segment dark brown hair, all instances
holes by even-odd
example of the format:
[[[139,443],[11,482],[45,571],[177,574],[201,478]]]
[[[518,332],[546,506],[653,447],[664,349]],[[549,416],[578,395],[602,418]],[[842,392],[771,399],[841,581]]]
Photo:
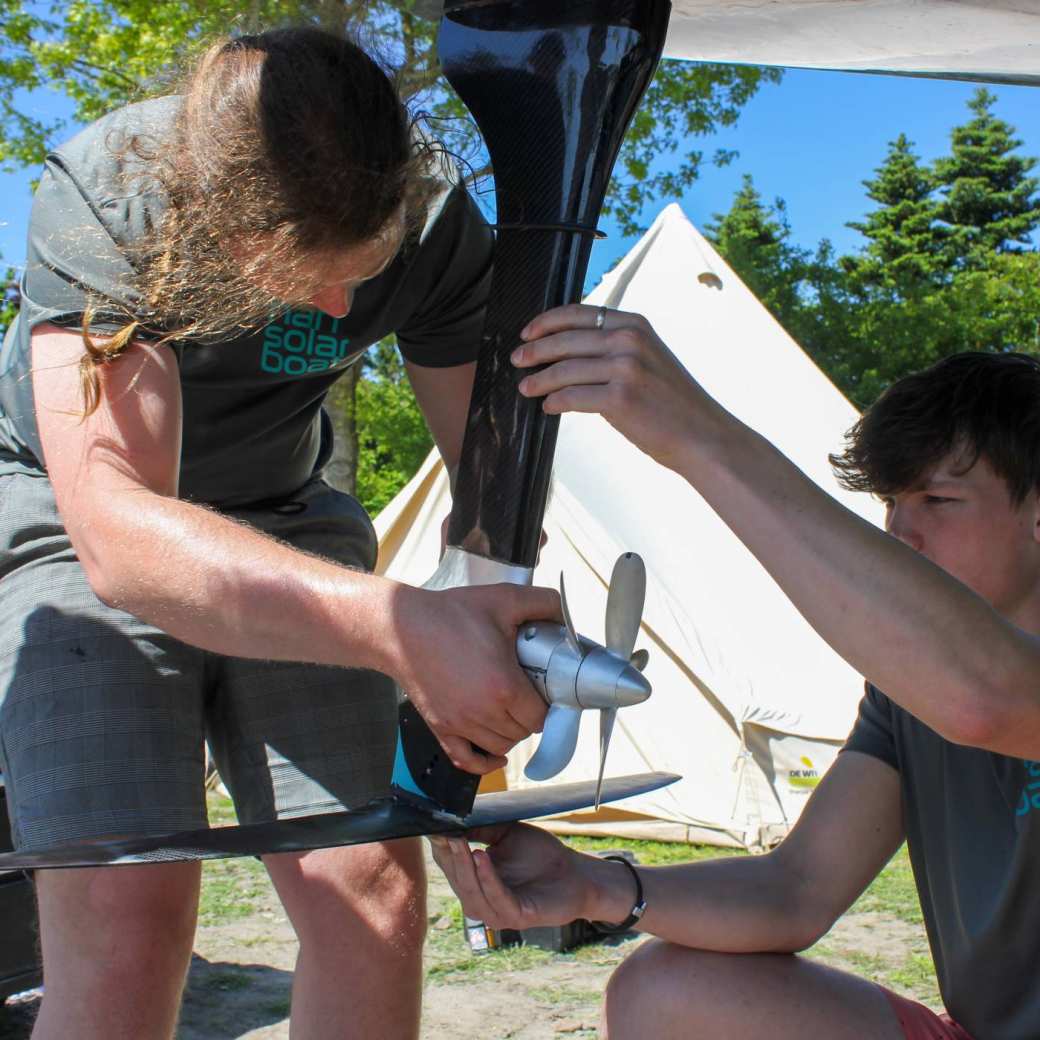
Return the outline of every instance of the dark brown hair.
[[[180,111],[168,137],[158,142],[136,138],[124,145],[138,192],[143,175],[166,198],[167,208],[151,240],[131,244],[129,258],[137,274],[139,307],[111,340],[95,342],[90,331],[94,308],[84,316],[81,372],[88,415],[99,401],[98,367],[120,356],[135,336],[148,331],[151,339],[224,338],[264,324],[291,303],[306,300],[314,291],[312,259],[380,239],[403,206],[411,222],[421,221],[431,188],[430,157],[413,143],[408,114],[388,73],[351,40],[312,27],[295,27],[217,41],[206,50],[184,81]],[[277,299],[258,285],[274,268],[281,288]],[[233,254],[228,244],[246,245]]]
[[[829,457],[839,481],[845,488],[887,496],[912,488],[953,451],[960,452],[965,471],[983,457],[1006,483],[1012,503],[1020,504],[1031,491],[1040,490],[1040,359],[1019,353],[964,352],[947,357],[931,367],[898,380],[865,413],[847,435],[846,451]]]

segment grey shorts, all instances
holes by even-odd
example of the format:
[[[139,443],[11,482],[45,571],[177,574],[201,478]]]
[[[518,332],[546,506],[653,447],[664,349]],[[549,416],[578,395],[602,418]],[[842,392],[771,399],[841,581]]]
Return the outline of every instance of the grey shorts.
[[[386,793],[392,768],[397,716],[395,687],[387,677],[369,671],[226,657],[188,646],[132,616],[103,605],[93,593],[65,533],[48,479],[19,474],[0,476],[0,756],[16,848],[29,851],[92,837],[162,833],[205,826],[204,749],[206,739],[242,822],[258,822],[349,808]],[[315,479],[285,503],[228,514],[304,550],[356,568],[372,569],[377,541],[370,520],[354,499]]]

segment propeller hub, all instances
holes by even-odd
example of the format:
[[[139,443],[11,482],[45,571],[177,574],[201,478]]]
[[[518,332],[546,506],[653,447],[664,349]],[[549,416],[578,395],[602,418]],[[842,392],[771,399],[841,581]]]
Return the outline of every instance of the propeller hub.
[[[600,766],[597,793],[602,782],[607,749],[618,708],[643,703],[651,694],[651,685],[641,673],[649,658],[645,650],[633,653],[645,597],[646,577],[643,562],[635,553],[626,553],[616,562],[608,591],[606,619],[606,647],[577,634],[570,616],[564,582],[561,573],[561,603],[565,624],[532,622],[520,627],[516,642],[519,661],[549,708],[539,748],[524,770],[529,779],[544,780],[554,776],[567,765],[576,749],[581,711],[591,709],[600,710]]]
[[[647,680],[625,659],[619,658],[605,648],[595,647],[587,653],[581,662],[575,681],[576,700],[580,707],[588,709],[610,709],[640,703],[650,695],[651,687]]]

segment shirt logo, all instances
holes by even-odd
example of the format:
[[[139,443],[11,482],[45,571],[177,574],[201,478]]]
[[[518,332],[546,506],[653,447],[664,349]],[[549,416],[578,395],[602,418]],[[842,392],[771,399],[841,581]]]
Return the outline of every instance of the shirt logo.
[[[288,311],[280,321],[268,325],[264,330],[260,363],[261,371],[275,375],[297,376],[346,366],[351,354],[349,337],[339,335],[340,318],[332,318],[317,310]]]
[[[1040,810],[1040,762],[1034,761],[1025,761],[1025,765],[1028,778],[1016,808],[1016,816],[1023,816],[1034,810]]]

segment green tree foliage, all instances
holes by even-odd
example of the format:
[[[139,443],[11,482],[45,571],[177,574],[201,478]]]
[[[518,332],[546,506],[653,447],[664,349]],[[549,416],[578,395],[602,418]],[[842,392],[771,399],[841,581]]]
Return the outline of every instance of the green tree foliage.
[[[314,23],[335,31],[354,30],[373,53],[399,70],[398,85],[406,100],[421,94],[438,82],[439,72],[433,47],[436,24],[415,14],[416,0],[163,0],[77,0],[25,3],[15,0],[0,0],[0,159],[8,168],[41,162],[47,147],[68,130],[67,121],[55,118],[47,122],[30,113],[28,92],[44,87],[59,91],[73,102],[72,123],[84,124],[131,100],[168,88],[180,71],[208,41],[219,34],[253,31],[289,23]]]
[[[705,157],[701,149],[686,150],[676,168],[658,170],[659,160],[678,151],[679,143],[714,134],[719,128],[734,125],[742,109],[763,83],[779,83],[783,71],[749,66],[721,65],[663,60],[624,140],[604,211],[616,219],[624,236],[642,230],[639,220],[640,211],[656,199],[681,196],[697,178]],[[737,153],[721,149],[714,152],[711,160],[719,166],[729,163]]]
[[[411,390],[399,353],[391,341],[383,341],[369,353],[356,392],[356,415],[360,433],[357,466],[357,497],[373,516],[386,505],[417,470],[434,443]]]
[[[1030,233],[1040,225],[1040,198],[1036,195],[1040,182],[1029,174],[1037,160],[1014,153],[1023,143],[1014,137],[1014,128],[991,112],[997,97],[981,87],[968,104],[975,117],[952,131],[951,154],[937,161],[934,170],[941,194],[940,217],[949,227],[951,258],[955,265],[985,267],[993,253],[1016,251],[1028,246]]]
[[[991,112],[996,97],[981,88],[968,103],[973,118],[951,131],[951,154],[924,168],[903,134],[890,144],[888,154],[872,179],[864,182],[876,207],[862,221],[849,223],[867,240],[861,251],[817,268],[803,319],[803,344],[858,406],[867,407],[891,382],[944,356],[965,350],[1037,352],[1040,315],[1040,254],[1028,248],[1030,235],[1040,224],[1038,181],[1028,175],[1037,160],[1015,153],[1021,145],[1012,127]]]
[[[921,294],[942,280],[945,265],[944,230],[938,223],[938,206],[934,196],[936,183],[931,171],[922,166],[905,135],[901,134],[890,145],[884,161],[873,178],[863,181],[868,197],[878,205],[863,221],[847,224],[867,238],[866,246],[857,256],[842,258],[850,292],[893,299],[910,298]]]
[[[924,166],[904,134],[891,141],[885,158],[864,185],[875,207],[861,220],[848,224],[863,235],[864,244],[856,254],[838,257],[826,239],[812,256],[792,245],[784,204],[765,205],[747,176],[729,211],[706,229],[731,266],[855,404],[866,408],[893,381],[946,355],[965,350],[1040,352],[1040,253],[1027,247],[1040,222],[1039,182],[1028,175],[1037,161],[1016,152],[1020,145],[1011,126],[993,115],[994,96],[980,89],[968,104],[973,118],[951,132],[951,155]]]
[[[866,242],[858,254],[836,258],[827,250],[819,254],[812,274],[813,306],[806,308],[801,327],[807,349],[858,407],[868,406],[891,381],[936,359],[944,350],[936,345],[941,329],[949,330],[940,299],[943,286],[949,282],[945,230],[939,221],[935,177],[913,151],[913,144],[902,133],[892,142],[882,163],[863,184],[876,207],[861,221],[847,224],[862,234]]]
[[[765,206],[750,174],[744,174],[741,189],[736,194],[730,209],[726,214],[715,214],[712,221],[705,226],[705,233],[744,282],[786,328],[793,332],[799,325],[799,312],[802,307],[799,288],[806,275],[807,254],[790,243],[791,232],[783,199],[778,199],[770,206]]]

